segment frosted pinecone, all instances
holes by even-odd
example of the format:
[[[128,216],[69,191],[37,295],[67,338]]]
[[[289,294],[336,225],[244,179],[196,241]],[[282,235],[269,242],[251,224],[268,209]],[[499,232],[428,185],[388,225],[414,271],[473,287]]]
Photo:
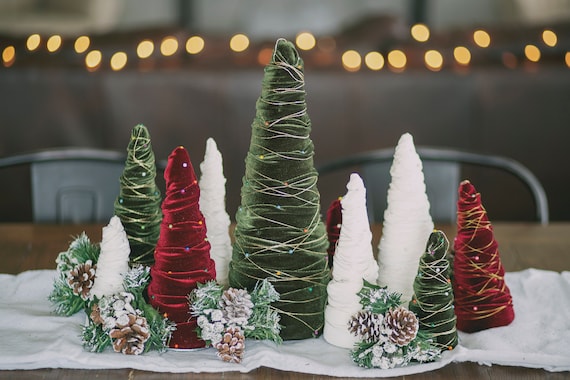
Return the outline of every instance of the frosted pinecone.
[[[87,300],[95,279],[96,265],[93,265],[91,260],[87,260],[84,264],[79,264],[72,269],[68,274],[68,278],[67,278],[69,286],[73,289],[73,293],[81,297],[83,300]]]
[[[240,363],[244,354],[245,346],[245,338],[241,330],[238,326],[229,326],[226,330],[221,341],[214,346],[218,351],[217,355],[224,361],[229,362]]]
[[[144,350],[144,344],[150,336],[150,332],[148,328],[146,318],[132,314],[125,314],[117,319],[115,328],[111,329],[109,335],[113,340],[113,348],[115,352],[121,352],[128,355],[136,355],[141,354]]]
[[[90,319],[92,320],[95,325],[100,325],[104,323],[104,319],[101,315],[101,310],[98,304],[97,303],[93,303],[91,307]]]
[[[419,324],[418,320],[415,314],[401,306],[394,309],[390,309],[385,316],[385,324],[391,331],[389,337],[392,342],[399,346],[405,346],[415,338],[418,332]]]
[[[222,310],[224,318],[230,326],[234,325],[243,326],[247,325],[247,322],[252,313],[253,303],[250,294],[244,289],[238,289],[230,288],[224,291],[219,302],[219,305]]]
[[[352,316],[348,324],[350,333],[358,337],[365,342],[372,342],[377,341],[380,339],[384,317],[380,314],[373,313],[370,311],[366,311],[362,310]]]

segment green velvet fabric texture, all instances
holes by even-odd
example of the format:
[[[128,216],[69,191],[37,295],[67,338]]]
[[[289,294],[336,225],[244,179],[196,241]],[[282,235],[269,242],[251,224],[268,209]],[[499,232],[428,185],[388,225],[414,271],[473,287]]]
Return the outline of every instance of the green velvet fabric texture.
[[[154,261],[154,250],[159,236],[162,217],[161,204],[161,194],[155,182],[156,172],[155,158],[151,144],[150,135],[145,125],[138,125],[133,128],[130,141],[127,148],[127,157],[124,171],[120,178],[120,191],[114,205],[115,214],[119,217],[127,234],[130,246],[130,262],[151,265]]]
[[[432,335],[442,351],[454,348],[458,342],[456,326],[456,318],[453,307],[454,299],[452,286],[450,278],[451,268],[446,255],[449,248],[449,241],[442,231],[436,230],[431,233],[426,246],[426,250],[420,259],[419,270],[414,282],[414,295],[409,305],[409,309],[415,313],[419,321],[419,329]]]
[[[327,256],[328,242],[325,227],[320,214],[320,196],[317,186],[318,175],[313,164],[314,147],[310,137],[311,125],[305,101],[303,62],[292,43],[281,39],[277,41],[271,62],[265,68],[261,94],[256,104],[256,115],[252,124],[252,133],[249,151],[245,160],[245,173],[241,190],[241,204],[236,214],[235,240],[229,274],[229,282],[231,287],[253,289],[257,281],[268,278],[282,298],[273,304],[280,314],[282,327],[281,336],[284,340],[303,339],[321,335],[324,323],[324,310],[327,298],[326,286],[330,278]]]

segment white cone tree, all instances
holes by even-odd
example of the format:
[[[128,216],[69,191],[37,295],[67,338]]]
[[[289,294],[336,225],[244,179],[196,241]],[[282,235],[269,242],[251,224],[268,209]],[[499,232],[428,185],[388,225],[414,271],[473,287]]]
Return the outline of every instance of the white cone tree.
[[[327,287],[328,303],[325,309],[325,317],[324,338],[328,343],[345,348],[352,348],[359,339],[348,331],[348,323],[353,314],[362,309],[360,298],[357,294],[363,286],[363,279],[371,283],[376,283],[378,272],[378,267],[373,255],[372,240],[366,205],[366,190],[362,180],[358,174],[352,173],[347,186],[347,194],[341,199],[342,215],[342,224],[333,263],[332,278]]]
[[[104,296],[109,296],[123,291],[123,276],[129,269],[129,260],[130,248],[128,238],[119,217],[113,216],[110,220],[109,224],[103,228],[100,254],[98,260],[94,284],[91,290],[91,295],[100,299]]]
[[[408,133],[404,133],[401,137],[396,147],[393,162],[390,170],[391,180],[387,195],[387,209],[385,209],[382,235],[379,245],[378,264],[379,268],[378,285],[387,286],[389,291],[401,293],[403,303],[409,302],[413,295],[413,282],[418,270],[419,260],[425,249],[426,243],[434,227],[429,211],[430,205],[427,197],[421,160],[415,149],[412,136]]]
[[[231,239],[229,234],[230,218],[226,210],[226,188],[225,190],[226,179],[223,173],[223,167],[222,156],[214,139],[210,138],[207,140],[204,160],[200,165],[201,174],[199,185],[201,189],[199,203],[200,209],[204,216],[207,229],[207,236],[211,246],[210,256],[215,261],[216,275],[217,282],[224,287],[228,286],[228,279],[229,263],[231,259],[232,251]]]

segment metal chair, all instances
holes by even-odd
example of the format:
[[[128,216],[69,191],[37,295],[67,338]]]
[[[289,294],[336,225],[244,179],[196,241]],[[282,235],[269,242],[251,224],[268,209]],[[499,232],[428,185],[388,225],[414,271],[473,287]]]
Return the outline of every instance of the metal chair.
[[[80,223],[107,222],[114,213],[114,203],[119,191],[119,180],[125,165],[126,154],[114,151],[84,148],[63,148],[13,156],[0,159],[0,168],[4,168],[25,165],[29,166],[30,170],[32,214],[34,223]]]
[[[519,162],[509,158],[444,148],[428,147],[415,147],[422,161],[427,194],[430,202],[430,211],[434,221],[449,223],[454,223],[456,219],[457,188],[461,180],[461,166],[465,164],[498,169],[509,173],[519,179],[530,191],[534,200],[536,209],[536,219],[542,224],[548,224],[549,220],[548,202],[546,194],[542,185],[533,173]],[[389,171],[393,160],[394,148],[388,148],[360,153],[330,161],[317,167],[320,177],[343,169],[358,167],[357,171],[362,177],[367,188],[367,202],[370,221],[381,222],[386,205],[386,197],[389,184],[391,179]]]

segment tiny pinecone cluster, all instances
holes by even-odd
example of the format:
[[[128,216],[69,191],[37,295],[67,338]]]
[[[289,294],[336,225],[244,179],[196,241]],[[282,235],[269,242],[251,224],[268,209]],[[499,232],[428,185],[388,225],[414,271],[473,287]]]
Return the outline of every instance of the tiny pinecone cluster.
[[[191,314],[197,317],[198,334],[205,342],[218,350],[218,355],[223,361],[238,363],[242,360],[245,349],[245,338],[262,339],[269,339],[277,343],[281,342],[280,334],[279,314],[270,304],[278,300],[280,296],[268,280],[263,280],[257,284],[251,294],[245,289],[228,288],[224,290],[222,286],[213,281],[198,285],[188,296]]]
[[[148,283],[150,267],[142,265],[136,265],[123,275],[124,279],[123,284],[125,291],[91,300],[88,310],[88,322],[83,328],[83,346],[91,352],[101,352],[107,347],[111,345],[114,351],[129,355],[138,355],[153,349],[160,351],[165,351],[171,334],[174,329],[174,324],[166,318],[162,317],[156,310],[146,303],[143,293]]]
[[[143,294],[149,280],[149,266],[135,265],[122,275],[124,291],[97,299],[90,291],[97,280],[97,263],[101,250],[100,245],[92,243],[84,232],[83,233],[72,241],[67,251],[61,252],[57,258],[57,273],[49,299],[57,315],[70,316],[82,310],[86,312],[88,319],[87,324],[83,327],[82,342],[87,351],[100,352],[110,345],[115,352],[131,355],[137,355],[152,349],[161,351],[166,349],[174,325],[146,303]]]
[[[424,362],[433,361],[439,357],[440,351],[435,345],[432,339],[419,331],[419,323],[416,314],[400,305],[400,294],[387,292],[387,289],[364,281],[364,285],[359,294],[364,309],[352,316],[348,324],[349,331],[360,339],[351,352],[352,360],[360,366],[368,368],[375,367],[385,369],[408,365],[411,361]]]
[[[146,318],[142,316],[142,311],[134,308],[132,304],[134,297],[131,293],[124,292],[112,296],[101,298],[98,303],[92,303],[90,318],[96,326],[100,326],[108,335],[111,340],[114,351],[132,355],[137,355],[143,353],[145,342],[151,337]]]

